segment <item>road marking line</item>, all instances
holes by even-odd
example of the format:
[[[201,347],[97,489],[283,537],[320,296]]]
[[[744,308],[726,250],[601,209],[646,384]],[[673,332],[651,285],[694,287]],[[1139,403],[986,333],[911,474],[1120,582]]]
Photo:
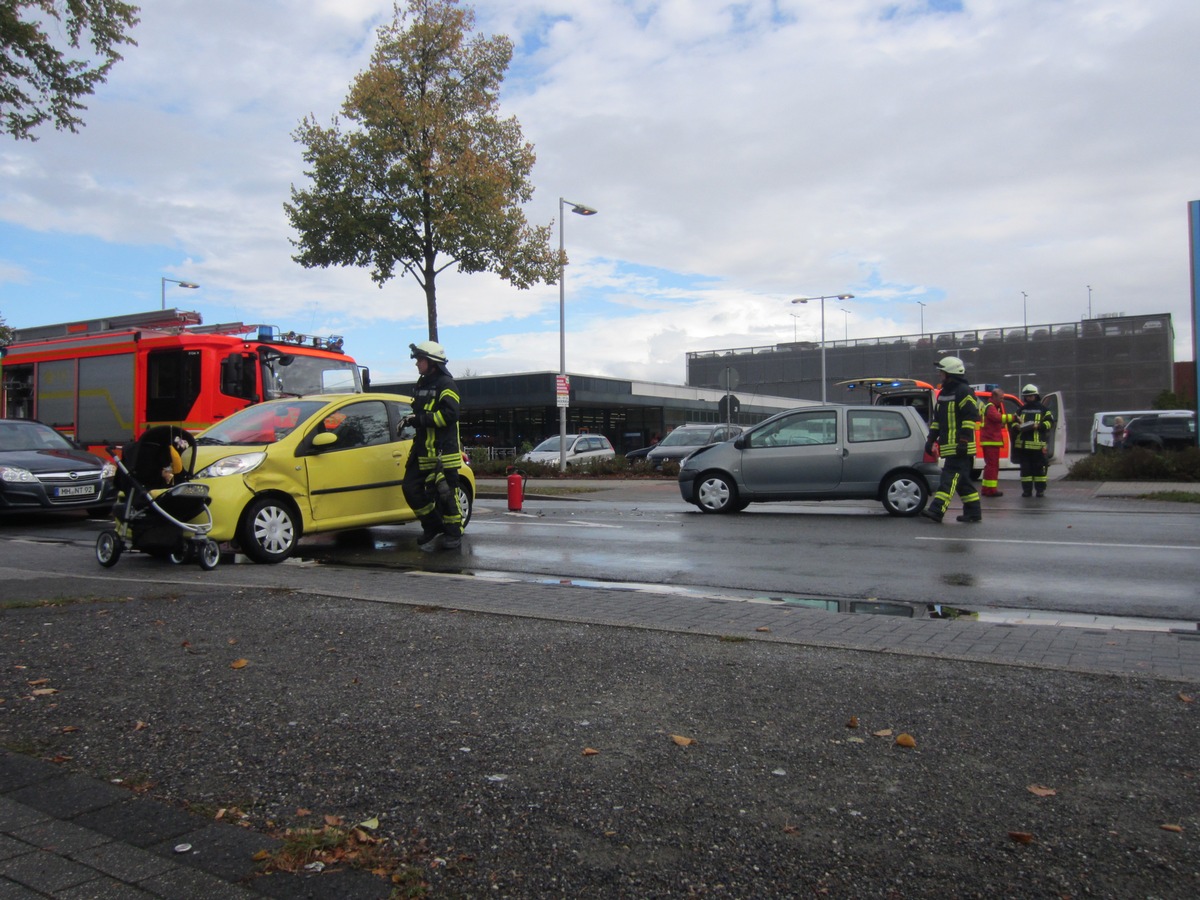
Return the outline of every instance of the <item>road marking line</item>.
[[[1032,540],[942,537],[925,536],[914,538],[919,541],[988,543],[1011,544],[1023,544],[1043,546],[1092,547],[1132,549],[1179,550],[1193,552],[1200,550],[1199,546],[1177,545],[1164,545],[1120,544],[1096,542]]]

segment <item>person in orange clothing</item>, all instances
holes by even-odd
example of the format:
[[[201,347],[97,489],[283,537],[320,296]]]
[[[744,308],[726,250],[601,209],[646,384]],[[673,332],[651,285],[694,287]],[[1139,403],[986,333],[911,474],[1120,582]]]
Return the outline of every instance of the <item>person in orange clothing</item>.
[[[1000,454],[1005,442],[1007,426],[1011,423],[1012,415],[1005,412],[1003,404],[1003,393],[998,387],[994,387],[984,411],[983,423],[980,432],[980,441],[984,462],[980,494],[985,497],[1002,497],[998,482]]]

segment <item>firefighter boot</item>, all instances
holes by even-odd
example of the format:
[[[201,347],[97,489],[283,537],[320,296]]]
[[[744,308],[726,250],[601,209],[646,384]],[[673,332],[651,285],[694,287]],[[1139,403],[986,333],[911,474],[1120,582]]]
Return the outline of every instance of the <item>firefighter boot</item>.
[[[944,512],[933,503],[930,503],[926,508],[921,511],[920,515],[925,518],[930,520],[938,524],[942,523]]]
[[[981,505],[977,500],[976,502],[964,504],[963,514],[957,517],[957,521],[965,523],[978,523],[982,522]]]
[[[428,552],[436,550],[441,544],[443,537],[441,520],[433,516],[425,516],[420,519],[422,527],[422,533],[418,538],[416,543],[419,549]]]

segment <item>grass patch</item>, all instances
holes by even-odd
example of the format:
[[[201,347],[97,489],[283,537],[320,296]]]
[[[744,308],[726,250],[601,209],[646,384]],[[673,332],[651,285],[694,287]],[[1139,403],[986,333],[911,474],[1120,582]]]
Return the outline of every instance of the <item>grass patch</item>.
[[[1082,457],[1072,464],[1066,476],[1066,480],[1091,481],[1168,481],[1200,483],[1200,448],[1193,447],[1179,450],[1157,452],[1142,448],[1098,453]]]
[[[263,849],[254,859],[263,864],[263,874],[274,872],[306,872],[319,873],[344,868],[362,869],[391,882],[393,898],[414,898],[427,896],[430,887],[420,868],[407,858],[398,842],[376,835],[378,820],[369,820],[353,826],[346,826],[339,817],[325,816],[323,826],[307,828],[289,828],[275,836],[281,839],[281,845],[273,851]],[[414,854],[419,857],[425,850],[419,846]]]
[[[1200,503],[1200,491],[1160,491],[1139,495],[1137,499],[1168,502],[1189,503]]]

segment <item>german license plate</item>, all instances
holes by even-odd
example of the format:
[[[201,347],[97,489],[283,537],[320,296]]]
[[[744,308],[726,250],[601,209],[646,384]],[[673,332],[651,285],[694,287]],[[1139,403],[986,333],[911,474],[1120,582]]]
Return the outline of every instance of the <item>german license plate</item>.
[[[96,490],[95,485],[78,485],[76,486],[64,486],[56,488],[56,496],[61,497],[72,497],[93,495]]]

